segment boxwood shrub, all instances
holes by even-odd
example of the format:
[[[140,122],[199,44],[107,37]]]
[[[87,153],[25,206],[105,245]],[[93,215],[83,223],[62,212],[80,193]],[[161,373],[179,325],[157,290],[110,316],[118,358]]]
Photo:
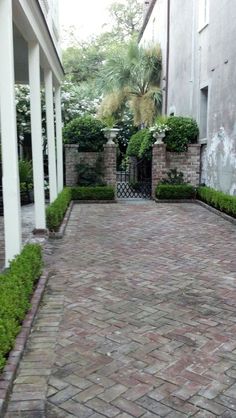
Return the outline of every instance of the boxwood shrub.
[[[103,151],[103,146],[106,142],[106,139],[102,130],[105,126],[102,122],[95,118],[91,116],[82,116],[74,119],[67,124],[63,130],[63,134],[65,143],[72,144],[79,144],[79,148],[80,152],[94,152]]]
[[[167,146],[167,151],[176,152],[185,152],[188,148],[188,144],[195,143],[197,142],[197,138],[199,134],[199,129],[196,121],[190,117],[172,116],[167,119],[165,123],[169,127],[169,131],[167,131],[164,140]]]
[[[26,313],[30,306],[30,297],[32,293],[34,285],[41,273],[42,267],[42,253],[40,245],[36,244],[27,244],[19,255],[11,262],[8,270],[0,275],[0,371],[4,366],[7,355],[12,348],[16,337],[20,329],[20,327]]]
[[[211,206],[235,218],[236,218],[236,196],[232,196],[205,186],[202,186],[197,189],[197,197]]]
[[[170,200],[181,199],[194,199],[195,197],[196,192],[195,188],[191,185],[187,184],[174,185],[168,184],[159,184],[156,189],[156,197],[161,200],[162,199]]]
[[[46,209],[46,220],[47,228],[51,231],[57,231],[62,221],[68,206],[71,200],[71,188],[67,187],[62,190],[62,191],[58,196],[54,202],[49,205]]]
[[[74,200],[114,200],[115,196],[115,191],[113,187],[111,186],[98,186],[94,187],[72,187],[71,192],[73,201]]]

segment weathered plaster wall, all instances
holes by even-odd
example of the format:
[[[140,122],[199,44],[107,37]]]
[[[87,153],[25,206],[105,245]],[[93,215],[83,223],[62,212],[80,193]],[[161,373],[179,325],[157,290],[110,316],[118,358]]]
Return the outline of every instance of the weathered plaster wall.
[[[208,126],[207,157],[206,160],[206,184],[229,193],[236,195],[236,74],[235,70],[236,66],[236,51],[235,47],[236,31],[236,0],[215,0],[214,5],[210,1],[210,17],[208,30],[209,34],[209,43],[208,48],[204,50],[204,60],[208,55],[208,73],[210,89],[209,103]]]
[[[151,44],[159,44],[161,48],[162,54],[162,70],[161,85],[163,96],[163,111],[164,113],[165,94],[165,90],[166,82],[165,84],[166,68],[166,59],[167,37],[167,11],[166,6],[167,0],[158,0],[155,5],[153,9],[152,14],[145,31],[140,42],[140,45],[147,47]]]
[[[179,0],[177,2],[172,0],[170,11],[170,48],[169,71],[169,83],[168,106],[168,113],[175,113],[175,115],[190,115],[192,107],[192,87],[193,71],[192,62],[193,58],[192,54],[193,36],[192,23],[193,25],[194,0]],[[181,16],[181,20],[176,19],[176,16]]]
[[[205,184],[217,189],[222,190],[233,195],[236,195],[236,132],[231,136],[227,135],[227,134],[223,128],[212,138],[210,138],[207,145],[203,162],[205,174]]]
[[[171,2],[170,59],[168,113],[173,112],[177,115],[189,115],[193,117],[200,123],[201,98],[201,89],[208,85],[207,136],[198,140],[202,144],[201,159],[201,181],[214,188],[232,194],[236,194],[236,62],[236,51],[235,47],[236,31],[236,0],[209,0],[209,23],[201,27],[199,17],[199,0],[179,0]],[[166,47],[163,42],[166,35],[166,26],[160,21],[165,14],[167,2],[157,1],[155,10],[156,26],[155,40],[160,41],[164,52]],[[152,15],[144,33],[145,43],[150,35],[150,26],[153,20]],[[165,73],[166,60],[163,60],[163,73]]]

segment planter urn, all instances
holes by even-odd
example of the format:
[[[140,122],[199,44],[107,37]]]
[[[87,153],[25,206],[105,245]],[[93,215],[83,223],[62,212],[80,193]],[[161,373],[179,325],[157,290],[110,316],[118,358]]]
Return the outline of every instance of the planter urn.
[[[157,145],[161,144],[164,144],[163,139],[165,137],[165,133],[164,132],[162,133],[154,133],[153,136],[156,140],[154,144],[159,144]]]
[[[102,131],[104,132],[104,136],[106,137],[107,141],[107,145],[114,145],[115,143],[114,144],[114,139],[116,138],[119,131],[119,129],[117,128],[106,128]]]

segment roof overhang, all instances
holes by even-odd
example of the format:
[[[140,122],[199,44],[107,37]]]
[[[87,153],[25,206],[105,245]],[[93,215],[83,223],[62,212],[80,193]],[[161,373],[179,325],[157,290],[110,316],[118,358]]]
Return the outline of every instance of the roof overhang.
[[[60,84],[64,76],[64,70],[59,56],[46,22],[45,18],[38,0],[17,0],[13,2],[13,18],[14,24],[25,41],[26,45],[31,42],[39,42],[41,53],[41,64],[43,68],[49,68],[52,70],[55,82],[56,83]]]

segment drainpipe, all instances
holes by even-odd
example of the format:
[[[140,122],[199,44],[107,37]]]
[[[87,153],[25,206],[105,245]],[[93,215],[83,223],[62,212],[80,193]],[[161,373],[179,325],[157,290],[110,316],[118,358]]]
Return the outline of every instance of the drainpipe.
[[[166,77],[165,96],[165,113],[167,116],[168,106],[168,99],[169,81],[169,64],[170,46],[170,1],[172,0],[167,0],[167,36],[166,55],[166,72],[165,79]]]
[[[194,102],[194,91],[195,71],[195,45],[196,25],[195,21],[196,11],[196,2],[193,2],[192,19],[192,52],[191,61],[192,59],[191,66],[191,78],[190,82],[191,84],[190,89],[191,87],[190,94],[190,100],[189,113],[192,117],[193,116]]]

